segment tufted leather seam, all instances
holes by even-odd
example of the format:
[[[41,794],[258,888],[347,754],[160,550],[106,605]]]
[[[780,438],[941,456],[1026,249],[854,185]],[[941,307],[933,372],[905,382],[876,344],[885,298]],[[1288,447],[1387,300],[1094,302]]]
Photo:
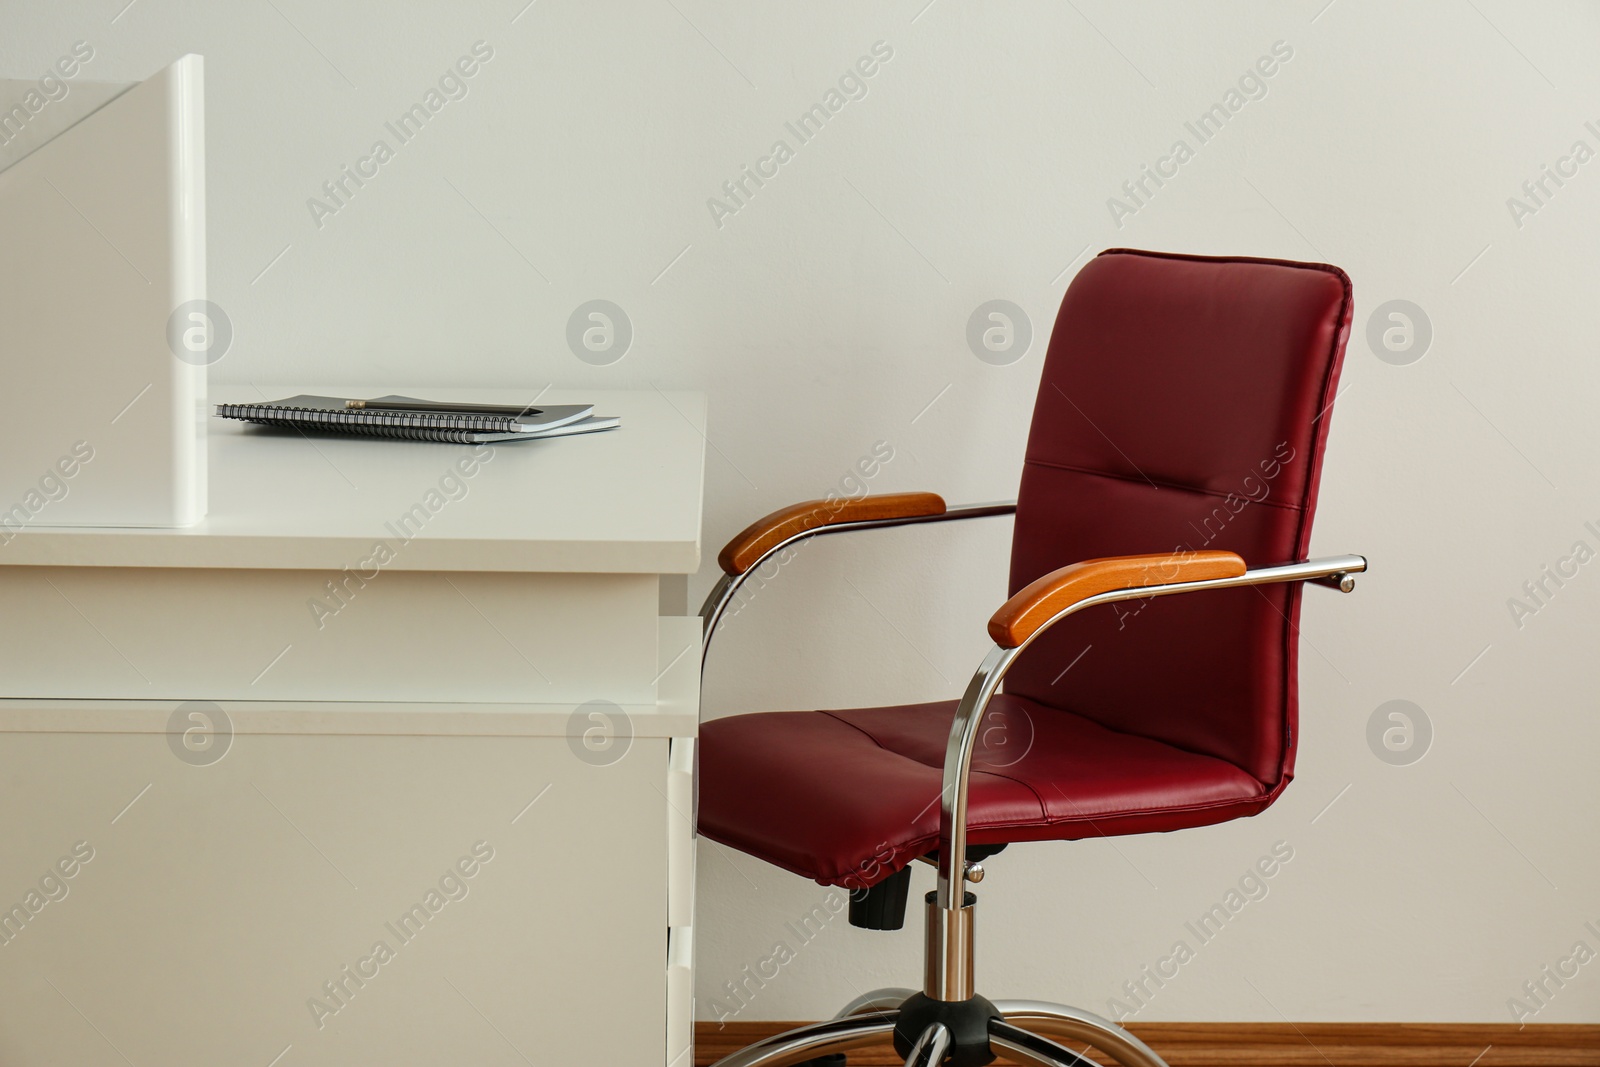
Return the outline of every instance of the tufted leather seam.
[[[812,713],[825,716],[859,733],[870,741],[881,750],[909,760],[909,758],[888,748],[869,732],[856,724],[842,718],[833,711],[821,709],[813,709]]]
[[[855,729],[870,740],[882,751],[889,753],[914,764],[942,772],[943,764],[928,763],[886,746],[869,732],[862,727],[841,718],[833,712],[824,709],[817,712]],[[973,773],[982,774],[1013,783],[1033,795],[1039,806],[1039,817],[1049,823],[1048,808],[1039,792],[1028,783],[1015,778],[988,770],[974,768]],[[1018,825],[1030,825],[1029,822]]]
[[[1227,493],[1169,482],[1121,474],[1052,461],[1031,458],[1024,461],[1025,465],[1031,465],[1127,482],[1138,485],[1203,495],[1223,500],[1240,494]],[[1250,502],[1257,506],[1268,506],[1288,511],[1303,511],[1302,505],[1277,502],[1269,499]]]

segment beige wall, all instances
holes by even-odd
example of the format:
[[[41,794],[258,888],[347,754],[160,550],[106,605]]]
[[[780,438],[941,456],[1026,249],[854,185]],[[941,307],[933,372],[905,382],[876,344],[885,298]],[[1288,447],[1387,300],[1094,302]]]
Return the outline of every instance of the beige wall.
[[[0,7],[0,74],[32,77],[84,39],[96,50],[80,78],[141,78],[186,50],[207,56],[211,294],[234,321],[235,347],[213,371],[216,382],[338,379],[354,384],[610,385],[708,389],[712,419],[705,532],[712,549],[757,513],[832,489],[879,440],[895,450],[870,489],[933,489],[959,502],[1012,495],[1043,348],[1059,297],[1082,259],[1108,245],[1332,260],[1351,273],[1358,301],[1314,549],[1369,554],[1374,568],[1353,597],[1312,592],[1305,612],[1300,776],[1282,801],[1259,818],[1176,836],[1019,847],[994,862],[983,892],[980,986],[992,994],[1060,999],[1098,1009],[1186,938],[1196,951],[1137,1018],[1510,1020],[1508,1000],[1600,927],[1594,666],[1600,580],[1587,565],[1515,620],[1507,602],[1583,542],[1600,549],[1596,427],[1600,160],[1564,163],[1577,140],[1600,152],[1599,12],[1588,3],[1437,2],[1151,3],[714,4],[699,0],[580,3],[256,3],[98,2]],[[1005,522],[887,534],[809,547],[724,633],[705,696],[712,712],[953,697],[983,652],[983,621],[1004,593]],[[709,844],[700,859],[700,1015],[826,891]],[[919,938],[851,931],[840,917],[742,1008],[740,1018],[815,1018],[863,990],[915,980]],[[480,40],[493,56],[334,213],[307,205]],[[625,358],[599,367],[568,352],[565,326],[579,304],[598,297],[623,307],[634,330]],[[992,298],[1021,306],[1036,335],[1024,357],[995,367],[968,350],[967,318]],[[1197,946],[1184,928],[1280,840],[1294,856],[1213,942]],[[1368,718],[1397,698],[1424,709],[1434,736],[1422,761],[1393,767],[1368,748]],[[1380,361],[1366,338],[1373,310],[1392,299],[1414,303],[1432,324],[1431,347],[1409,366]],[[1203,144],[1184,126],[1216,103],[1279,42],[1280,63],[1214,137]],[[805,144],[786,129],[881,40],[872,75]],[[1600,1020],[1600,964],[1588,964],[1553,995],[1538,1021]],[[734,214],[706,203],[780,139],[792,152]],[[1107,204],[1182,138],[1193,153],[1144,203]],[[1532,202],[1520,188],[1547,164],[1571,174]]]

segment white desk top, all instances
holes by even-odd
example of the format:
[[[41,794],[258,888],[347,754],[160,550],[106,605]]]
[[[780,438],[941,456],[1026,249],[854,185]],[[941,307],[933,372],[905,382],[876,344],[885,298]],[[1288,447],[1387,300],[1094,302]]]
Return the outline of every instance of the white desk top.
[[[304,436],[213,418],[209,454],[210,512],[200,524],[182,529],[27,527],[0,548],[0,565],[328,569],[364,566],[382,541],[392,553],[385,570],[635,573],[693,573],[699,566],[706,407],[702,393],[646,391],[552,390],[539,398],[545,404],[594,403],[596,413],[622,417],[618,430],[546,440],[471,446],[356,437]],[[370,395],[350,387],[211,386],[210,403],[270,400],[305,392],[333,396]],[[526,404],[533,396],[516,391],[419,387],[379,390],[430,398]],[[475,449],[493,454],[467,478],[454,465],[473,457]],[[401,518],[420,504],[423,518],[400,530]]]

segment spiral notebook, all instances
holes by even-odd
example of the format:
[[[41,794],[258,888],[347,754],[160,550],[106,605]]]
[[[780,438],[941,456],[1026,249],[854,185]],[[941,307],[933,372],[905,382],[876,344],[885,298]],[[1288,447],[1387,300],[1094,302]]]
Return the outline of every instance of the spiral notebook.
[[[311,395],[301,395],[276,401],[247,404],[218,404],[216,416],[292,430],[377,436],[452,443],[477,443],[537,439],[609,430],[620,425],[619,417],[593,415],[592,405],[557,405],[529,408],[517,414],[473,411],[467,406],[457,410],[415,398],[392,396],[378,398],[392,404],[417,403],[418,409],[356,408],[341,398]]]

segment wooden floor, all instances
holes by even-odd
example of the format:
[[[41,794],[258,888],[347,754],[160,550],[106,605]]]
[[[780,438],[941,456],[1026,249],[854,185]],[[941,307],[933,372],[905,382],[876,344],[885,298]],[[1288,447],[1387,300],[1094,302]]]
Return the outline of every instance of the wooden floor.
[[[1446,1024],[1304,1024],[1153,1023],[1132,1025],[1128,1029],[1152,1046],[1173,1067],[1600,1067],[1600,1025]],[[702,1067],[751,1042],[801,1024],[776,1022],[731,1022],[720,1028],[716,1023],[697,1023],[695,1064]],[[889,1047],[851,1052],[849,1067],[902,1064]],[[1092,1050],[1076,1050],[1109,1064]]]

